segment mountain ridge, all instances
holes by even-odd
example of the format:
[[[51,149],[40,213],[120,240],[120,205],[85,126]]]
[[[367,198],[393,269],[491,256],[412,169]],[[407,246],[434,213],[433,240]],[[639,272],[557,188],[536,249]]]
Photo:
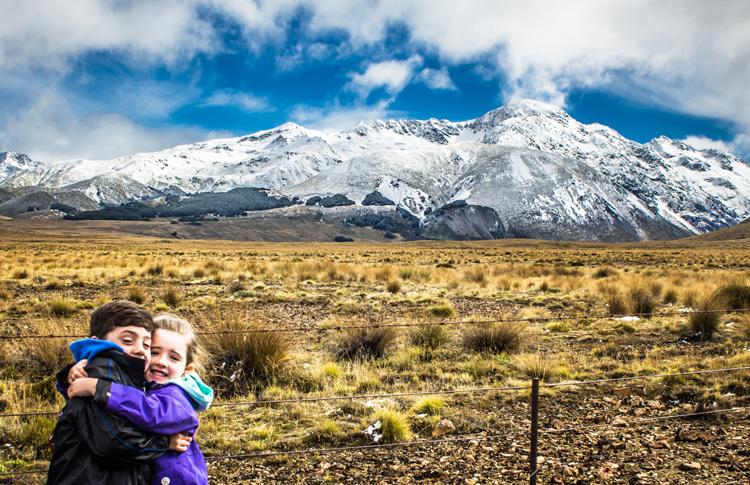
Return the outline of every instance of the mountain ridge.
[[[508,236],[554,239],[615,240],[665,239],[703,233],[732,225],[750,216],[750,165],[742,159],[717,150],[699,150],[682,142],[659,136],[644,144],[629,140],[605,125],[580,123],[558,107],[535,101],[516,100],[474,119],[457,122],[432,118],[427,120],[380,120],[361,122],[346,131],[311,130],[292,123],[238,137],[182,145],[152,153],[141,153],[106,161],[75,160],[43,164],[16,156],[13,173],[0,162],[0,187],[9,190],[31,185],[54,196],[54,191],[79,191],[100,206],[137,201],[158,200],[166,195],[232,191],[236,187],[263,187],[302,201],[321,196],[341,194],[360,206],[367,195],[377,191],[424,223],[429,221],[431,211],[455,201],[491,209]],[[482,228],[476,234],[490,234]]]

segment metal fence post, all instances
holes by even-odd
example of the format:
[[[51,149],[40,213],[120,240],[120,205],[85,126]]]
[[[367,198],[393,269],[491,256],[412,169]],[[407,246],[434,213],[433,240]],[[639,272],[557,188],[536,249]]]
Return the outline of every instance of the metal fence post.
[[[538,409],[539,387],[539,378],[532,378],[531,397],[531,424],[530,447],[530,472],[529,481],[530,485],[536,485],[537,481],[537,463],[538,441]]]

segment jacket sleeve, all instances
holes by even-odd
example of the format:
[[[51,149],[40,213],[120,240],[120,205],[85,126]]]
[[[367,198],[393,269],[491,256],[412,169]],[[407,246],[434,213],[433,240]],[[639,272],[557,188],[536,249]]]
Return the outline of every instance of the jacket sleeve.
[[[145,393],[137,389],[112,382],[99,380],[93,402],[103,404],[108,411],[126,419],[137,428],[161,434],[170,435],[186,431],[192,433],[198,426],[199,422],[196,414],[189,402],[182,394],[181,390],[173,386],[163,387],[156,391]]]
[[[169,438],[163,435],[147,433],[137,429],[126,420],[110,413],[101,406],[93,402],[91,398],[77,398],[70,401],[71,411],[75,420],[77,431],[95,456],[106,459],[111,466],[124,466],[137,464],[154,460],[163,454],[169,446]]]
[[[94,455],[106,459],[108,464],[115,466],[123,466],[134,465],[154,460],[168,450],[169,443],[169,437],[139,430],[127,420],[113,414],[97,403],[93,402],[92,398],[76,398],[69,401],[78,432],[86,443]],[[97,378],[101,381],[109,377],[109,371],[106,364],[107,360],[90,362],[86,369],[89,376]]]
[[[74,364],[68,364],[61,370],[56,374],[56,387],[57,391],[61,394],[66,401],[69,399],[67,394],[68,386],[67,380],[68,374],[73,365]]]

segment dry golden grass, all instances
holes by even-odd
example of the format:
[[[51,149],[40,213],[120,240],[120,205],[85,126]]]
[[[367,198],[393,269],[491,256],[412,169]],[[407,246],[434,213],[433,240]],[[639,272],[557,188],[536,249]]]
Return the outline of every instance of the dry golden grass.
[[[217,389],[220,400],[332,395],[523,384],[533,375],[548,380],[643,374],[744,363],[750,327],[746,317],[733,316],[731,322],[717,326],[707,342],[678,343],[692,315],[626,321],[594,319],[592,315],[671,311],[698,306],[707,296],[724,291],[731,306],[747,306],[741,288],[750,283],[750,252],[747,245],[657,244],[624,245],[543,243],[536,241],[426,242],[397,244],[286,244],[166,240],[100,236],[74,243],[56,236],[0,240],[0,331],[9,334],[85,334],[90,308],[114,298],[140,299],[150,310],[167,309],[196,323],[202,332],[258,328],[306,328],[311,332],[216,335],[206,339],[212,356],[205,379]],[[348,442],[374,417],[371,410],[354,401],[341,409],[312,405],[257,409],[215,409],[202,416],[201,446],[209,453]],[[59,409],[62,403],[46,379],[68,359],[67,339],[0,341],[0,405],[4,412],[28,409]],[[517,326],[425,326],[373,338],[328,329],[339,326],[507,318],[527,318]],[[19,445],[35,443],[50,424],[14,421],[0,427],[6,439]],[[746,381],[703,377],[653,385],[714,386],[743,398]],[[430,436],[433,421],[410,423],[414,410],[394,420],[394,441],[410,435]],[[475,400],[458,401],[438,410],[436,402],[421,405],[429,413],[453,413],[452,419],[485,414]],[[51,302],[59,298],[72,305],[72,312],[52,318]],[[411,402],[397,402],[392,409],[411,409]],[[544,321],[555,316],[574,316],[574,320]]]

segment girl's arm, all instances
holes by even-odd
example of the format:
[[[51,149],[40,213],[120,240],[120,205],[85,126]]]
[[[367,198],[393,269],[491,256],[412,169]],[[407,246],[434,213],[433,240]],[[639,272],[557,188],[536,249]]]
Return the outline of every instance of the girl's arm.
[[[136,428],[158,434],[170,435],[186,431],[193,432],[198,426],[199,422],[196,413],[180,389],[171,389],[161,388],[161,390],[145,393],[135,388],[108,381],[98,380],[93,401],[105,405],[107,410],[130,421]]]

